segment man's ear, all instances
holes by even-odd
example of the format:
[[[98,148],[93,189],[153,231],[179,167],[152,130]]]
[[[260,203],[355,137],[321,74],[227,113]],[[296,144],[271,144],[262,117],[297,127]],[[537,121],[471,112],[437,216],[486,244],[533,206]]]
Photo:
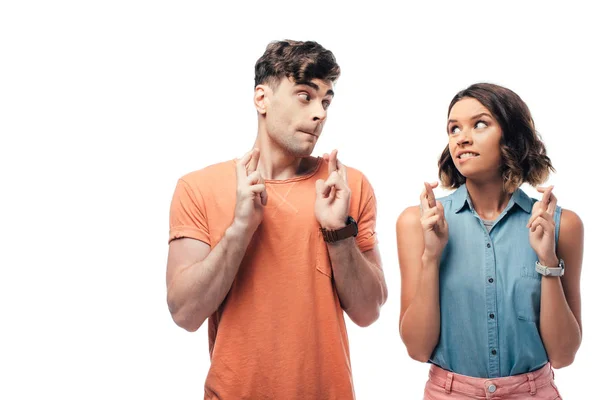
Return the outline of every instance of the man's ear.
[[[255,86],[254,97],[254,103],[255,107],[259,114],[263,115],[266,114],[267,102],[268,102],[267,97],[268,93],[270,92],[270,88],[266,85],[260,85]]]

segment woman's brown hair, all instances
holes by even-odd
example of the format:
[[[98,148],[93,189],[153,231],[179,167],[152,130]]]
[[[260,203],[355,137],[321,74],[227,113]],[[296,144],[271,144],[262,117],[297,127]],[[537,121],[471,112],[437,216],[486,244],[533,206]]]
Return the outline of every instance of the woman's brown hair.
[[[500,143],[502,158],[503,162],[500,171],[503,178],[505,191],[512,193],[525,182],[535,187],[547,180],[550,171],[554,171],[550,158],[546,154],[546,149],[536,130],[529,109],[523,100],[513,91],[498,85],[486,83],[478,83],[472,85],[456,94],[449,105],[448,114],[456,103],[465,98],[474,98],[489,110],[501,127],[502,135]],[[449,148],[447,145],[438,160],[439,177],[443,186],[449,188],[457,188],[467,180],[456,168],[450,154]]]

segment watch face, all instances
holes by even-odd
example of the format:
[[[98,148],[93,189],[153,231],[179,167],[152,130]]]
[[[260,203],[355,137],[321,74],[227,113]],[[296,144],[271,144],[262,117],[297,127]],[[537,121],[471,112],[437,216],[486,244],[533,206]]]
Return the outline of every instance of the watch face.
[[[358,229],[357,222],[350,216],[348,216],[346,223],[348,225],[352,225],[353,227],[353,236],[356,237],[358,233]]]

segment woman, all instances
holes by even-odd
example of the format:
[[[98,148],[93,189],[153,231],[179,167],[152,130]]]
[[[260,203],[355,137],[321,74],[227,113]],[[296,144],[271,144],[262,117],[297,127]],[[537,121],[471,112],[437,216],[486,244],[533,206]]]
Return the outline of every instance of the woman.
[[[474,84],[457,94],[450,103],[447,129],[448,143],[438,162],[442,186],[456,189],[453,193],[436,201],[433,192],[438,183],[426,184],[420,198],[420,206],[407,208],[397,220],[397,242],[402,281],[401,295],[400,335],[412,359],[432,363],[425,391],[425,399],[561,399],[554,382],[552,368],[560,368],[571,364],[581,341],[580,275],[583,250],[583,224],[574,212],[559,208],[551,187],[537,187],[544,182],[553,168],[544,146],[537,134],[528,108],[517,94],[496,84]],[[519,187],[524,183],[536,186],[542,197],[540,201],[529,198]]]

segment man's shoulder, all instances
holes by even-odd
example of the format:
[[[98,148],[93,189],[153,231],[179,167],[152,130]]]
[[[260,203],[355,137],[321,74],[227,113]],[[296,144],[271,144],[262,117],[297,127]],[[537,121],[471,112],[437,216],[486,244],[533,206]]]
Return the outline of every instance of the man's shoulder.
[[[201,169],[190,172],[182,176],[180,180],[192,186],[205,185],[215,183],[223,182],[235,177],[235,160],[230,160],[212,164]]]
[[[347,177],[348,183],[351,189],[356,188],[361,189],[370,188],[371,185],[365,174],[360,170],[356,168],[346,165]]]

